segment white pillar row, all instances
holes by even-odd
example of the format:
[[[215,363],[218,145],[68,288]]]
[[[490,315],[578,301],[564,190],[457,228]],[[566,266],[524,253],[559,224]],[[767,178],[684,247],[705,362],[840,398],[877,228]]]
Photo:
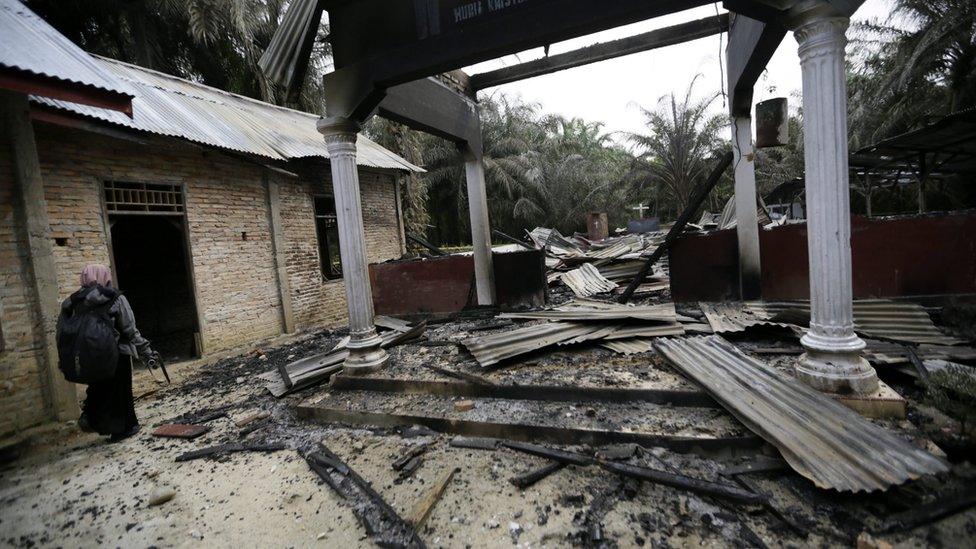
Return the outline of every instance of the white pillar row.
[[[465,150],[465,167],[474,263],[478,305],[496,305],[495,281],[493,267],[490,221],[488,211],[484,167],[480,151]]]
[[[349,320],[350,340],[347,346],[349,354],[344,363],[344,374],[359,374],[371,372],[381,369],[388,359],[386,351],[381,348],[381,339],[378,335],[373,322],[374,314],[365,244],[360,188],[356,158],[356,142],[360,126],[353,121],[342,118],[322,118],[317,125],[318,131],[323,134],[329,154],[339,233],[341,260]]]
[[[736,224],[739,259],[740,297],[745,300],[759,298],[761,293],[761,264],[756,194],[755,159],[750,117],[734,117],[732,122],[732,135],[734,178],[734,195],[736,215]]]
[[[847,120],[847,101],[845,63],[846,30],[850,20],[833,12],[826,1],[803,2],[791,14],[790,23],[798,43],[802,73],[804,148],[811,314],[810,331],[800,340],[806,351],[800,358],[796,367],[797,378],[818,390],[837,393],[870,393],[878,388],[877,374],[860,354],[865,344],[853,331],[853,308]]]

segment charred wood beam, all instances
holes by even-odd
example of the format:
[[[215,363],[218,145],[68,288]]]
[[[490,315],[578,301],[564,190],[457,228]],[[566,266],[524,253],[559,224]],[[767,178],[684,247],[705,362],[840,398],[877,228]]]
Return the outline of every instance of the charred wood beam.
[[[940,520],[944,518],[964,511],[976,505],[976,491],[969,489],[945,497],[941,497],[932,503],[914,508],[907,511],[890,516],[882,528],[881,533],[885,533],[908,530]]]
[[[675,222],[667,234],[664,240],[646,261],[624,292],[617,300],[621,303],[627,303],[651,271],[652,267],[668,250],[671,244],[680,236],[688,222],[696,215],[702,204],[720,180],[722,175],[731,164],[733,155],[731,151],[726,153],[719,159],[718,163],[706,180],[696,188],[688,205]]]
[[[322,422],[383,427],[395,427],[420,425],[439,432],[469,436],[505,439],[512,441],[540,441],[558,444],[585,444],[598,446],[619,443],[635,443],[642,446],[667,448],[677,452],[711,455],[743,452],[748,454],[764,445],[762,439],[751,435],[735,437],[709,438],[673,436],[645,433],[602,430],[555,426],[468,420],[424,415],[358,411],[314,405],[298,404],[293,409],[298,417]]]
[[[422,548],[426,546],[417,534],[412,524],[401,517],[372,486],[353,469],[323,444],[313,449],[306,449],[302,453],[311,469],[343,499],[349,501],[353,512],[376,543],[382,547],[401,547]]]
[[[471,75],[471,86],[475,91],[602,61],[711,36],[728,30],[729,22],[728,13],[717,15],[604,43],[599,43],[566,53],[551,56],[488,72]]]
[[[407,233],[406,238],[412,242],[425,248],[432,252],[434,254],[440,256],[446,256],[450,254],[442,250],[436,246],[432,244],[425,239],[411,233]]]
[[[527,488],[556,472],[564,468],[566,464],[558,461],[554,461],[540,468],[530,470],[522,473],[510,479],[510,483],[521,489]]]
[[[424,364],[427,368],[447,376],[463,379],[466,383],[447,381],[335,375],[330,383],[334,390],[363,390],[409,394],[425,394],[447,396],[497,398],[522,400],[565,401],[647,402],[678,407],[692,407],[719,408],[718,404],[706,393],[700,391],[567,386],[553,385],[498,385],[479,375]]]
[[[565,465],[585,466],[595,464],[610,472],[626,477],[672,487],[703,495],[719,497],[747,504],[762,504],[767,497],[730,485],[713,482],[645,467],[599,460],[586,455],[530,444],[507,441],[502,441],[502,446],[514,450],[550,459]]]
[[[221,445],[213,446],[185,453],[176,457],[175,461],[179,462],[188,461],[232,453],[243,452],[272,452],[287,449],[286,445],[279,443],[230,443]]]

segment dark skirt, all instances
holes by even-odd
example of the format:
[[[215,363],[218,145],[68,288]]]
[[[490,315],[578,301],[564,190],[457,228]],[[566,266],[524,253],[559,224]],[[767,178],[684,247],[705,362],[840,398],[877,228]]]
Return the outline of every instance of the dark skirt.
[[[118,364],[114,377],[109,380],[88,385],[83,410],[83,416],[94,431],[102,435],[119,435],[129,432],[139,424],[135,414],[132,386],[132,371],[131,358],[126,355],[120,355]]]

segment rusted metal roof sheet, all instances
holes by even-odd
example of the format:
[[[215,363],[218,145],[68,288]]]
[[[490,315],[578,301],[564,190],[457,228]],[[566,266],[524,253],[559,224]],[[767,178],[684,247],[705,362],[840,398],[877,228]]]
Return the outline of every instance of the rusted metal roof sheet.
[[[855,330],[863,335],[875,335],[915,343],[928,343],[944,345],[954,345],[963,341],[944,334],[936,327],[923,307],[915,303],[879,300],[854,300],[853,307]],[[792,311],[799,311],[809,317],[809,301],[791,301],[789,302],[746,302],[746,308],[754,313],[771,318],[788,314]]]
[[[924,475],[945,472],[949,468],[944,461],[866,419],[829,397],[810,388],[791,377],[747,355],[727,341],[716,335],[679,339],[657,339],[654,345],[677,369],[698,383],[724,407],[753,431],[778,448],[792,468],[822,488],[856,492],[882,490]]]
[[[319,116],[273,105],[158,72],[113,60],[92,56],[92,60],[118,80],[129,85],[135,95],[132,101],[133,117],[114,111],[47,98],[32,96],[32,101],[41,105],[133,129],[160,135],[185,139],[197,143],[278,160],[287,160],[310,157],[329,158],[323,137],[315,128]],[[368,167],[414,171],[423,170],[359,134],[357,145],[357,164]]]
[[[600,293],[609,292],[617,288],[617,284],[603,277],[594,265],[587,263],[576,269],[562,274],[561,279],[577,296],[584,297],[588,297]]]
[[[134,95],[126,85],[111,76],[94,59],[17,0],[0,0],[0,66],[36,75],[124,96]]]
[[[581,341],[586,340],[586,336],[605,329],[605,324],[590,324],[566,322],[550,322],[532,325],[509,331],[466,339],[461,342],[477,360],[481,366],[488,366],[509,358],[570,340]]]
[[[633,306],[622,304],[591,301],[574,301],[567,305],[550,310],[538,311],[514,312],[500,314],[498,318],[537,319],[579,321],[610,320],[620,320],[631,319],[672,323],[676,321],[676,315],[673,303],[642,306]]]

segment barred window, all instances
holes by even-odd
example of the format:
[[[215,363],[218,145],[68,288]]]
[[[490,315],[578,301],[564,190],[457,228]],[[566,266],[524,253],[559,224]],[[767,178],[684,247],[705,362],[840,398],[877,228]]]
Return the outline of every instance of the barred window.
[[[106,181],[104,187],[106,209],[111,213],[130,213],[164,215],[182,214],[184,210],[184,202],[182,188],[177,184],[157,184],[134,182]]]
[[[342,278],[342,274],[336,208],[333,196],[316,196],[314,200],[314,213],[321,271],[323,278],[329,280]]]

